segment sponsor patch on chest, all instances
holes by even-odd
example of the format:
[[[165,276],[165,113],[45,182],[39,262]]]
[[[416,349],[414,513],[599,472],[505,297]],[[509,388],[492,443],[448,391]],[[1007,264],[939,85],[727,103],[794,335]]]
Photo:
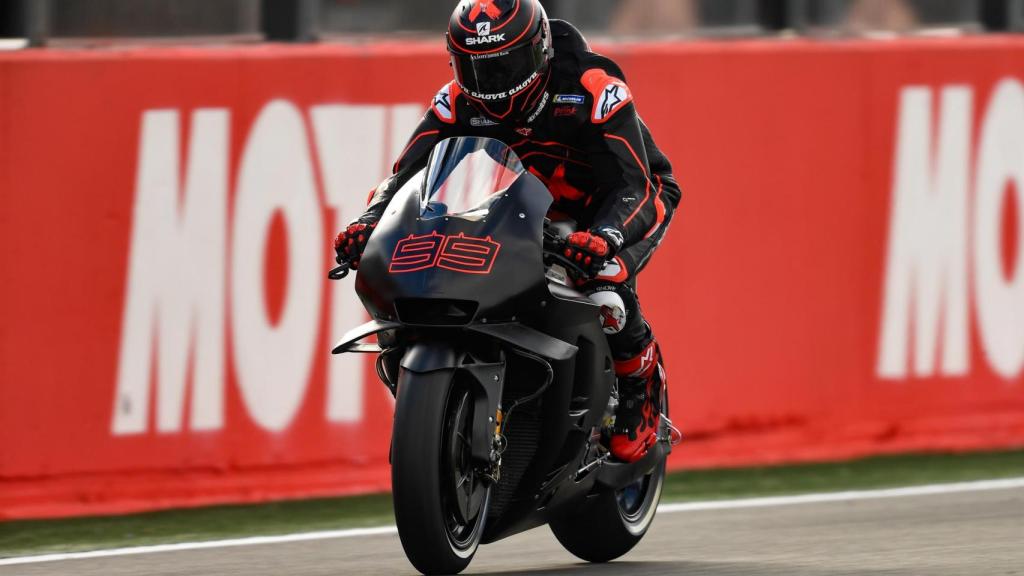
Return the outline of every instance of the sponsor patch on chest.
[[[559,94],[554,97],[554,103],[559,104],[585,104],[585,96],[581,95],[571,94]]]
[[[469,120],[472,127],[485,127],[496,126],[499,124],[485,117],[474,117]]]
[[[554,117],[572,117],[576,116],[578,108],[572,105],[565,105],[563,106],[558,106],[554,108]]]

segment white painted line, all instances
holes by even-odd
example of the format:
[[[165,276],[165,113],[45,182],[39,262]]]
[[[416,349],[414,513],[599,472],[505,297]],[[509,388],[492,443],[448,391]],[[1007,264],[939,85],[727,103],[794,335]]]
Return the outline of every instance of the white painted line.
[[[396,534],[398,529],[394,526],[312,532],[286,535],[251,537],[221,540],[132,547],[82,552],[60,553],[0,559],[0,566],[4,566],[59,561],[88,559],[170,552],[277,544],[284,543]]]
[[[996,480],[989,480],[917,486],[902,488],[852,491],[785,496],[667,504],[659,505],[658,514],[701,511],[752,508],[806,504],[948,494],[1024,488],[1024,477]],[[7,558],[0,558],[0,566],[18,565],[58,561],[90,559],[169,552],[278,544],[282,543],[351,538],[397,534],[396,526],[379,527],[302,533],[286,535],[252,537],[211,541],[133,547],[83,552],[63,553]]]
[[[902,488],[864,490],[771,497],[765,497],[729,500],[663,504],[658,507],[658,514],[698,511],[752,508],[820,503],[845,502],[863,500],[948,494],[1024,488],[1024,478],[1008,478],[1010,479],[976,481],[915,486]]]

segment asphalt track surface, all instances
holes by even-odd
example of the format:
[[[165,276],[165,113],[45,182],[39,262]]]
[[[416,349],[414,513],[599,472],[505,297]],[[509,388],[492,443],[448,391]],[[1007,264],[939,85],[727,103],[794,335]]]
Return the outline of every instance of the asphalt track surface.
[[[562,550],[548,530],[544,527],[480,549],[466,573],[512,575],[653,575],[657,574],[708,575],[836,576],[841,575],[943,576],[1024,575],[1024,488],[762,507],[691,511],[659,515],[644,541],[622,560],[604,565],[586,565]],[[314,575],[416,575],[405,558],[396,534],[373,536],[60,561],[0,567],[1,575],[209,575],[213,576]]]

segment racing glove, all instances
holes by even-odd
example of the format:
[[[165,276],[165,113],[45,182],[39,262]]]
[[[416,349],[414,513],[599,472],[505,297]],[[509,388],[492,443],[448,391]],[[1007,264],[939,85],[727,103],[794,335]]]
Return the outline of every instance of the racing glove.
[[[352,223],[343,231],[339,233],[334,242],[334,247],[336,254],[336,260],[339,264],[346,263],[353,269],[358,269],[362,253],[365,248],[370,236],[377,224],[376,222],[364,223],[356,221]]]
[[[564,256],[572,262],[589,278],[595,277],[603,268],[607,260],[613,257],[613,247],[606,239],[599,235],[589,232],[580,231],[570,234],[566,239]]]

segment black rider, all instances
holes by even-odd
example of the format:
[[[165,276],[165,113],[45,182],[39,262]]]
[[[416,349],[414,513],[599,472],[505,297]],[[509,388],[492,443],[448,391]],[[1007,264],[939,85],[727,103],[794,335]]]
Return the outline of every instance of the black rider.
[[[358,267],[361,252],[390,200],[404,183],[424,167],[430,151],[439,140],[459,136],[491,137],[511,145],[527,169],[546,184],[555,198],[549,216],[552,220],[574,220],[579,230],[568,237],[566,254],[588,273],[584,289],[601,305],[604,328],[617,365],[619,401],[610,448],[615,457],[630,462],[641,458],[654,443],[660,415],[660,394],[666,380],[659,349],[651,329],[643,317],[636,293],[636,279],[662,240],[681,195],[668,160],[656,146],[648,128],[639,117],[621,69],[609,59],[591,52],[586,40],[571,24],[558,20],[549,21],[539,0],[461,0],[451,17],[446,40],[455,79],[442,88],[394,166],[392,176],[375,188],[366,212],[336,237],[338,260]]]

